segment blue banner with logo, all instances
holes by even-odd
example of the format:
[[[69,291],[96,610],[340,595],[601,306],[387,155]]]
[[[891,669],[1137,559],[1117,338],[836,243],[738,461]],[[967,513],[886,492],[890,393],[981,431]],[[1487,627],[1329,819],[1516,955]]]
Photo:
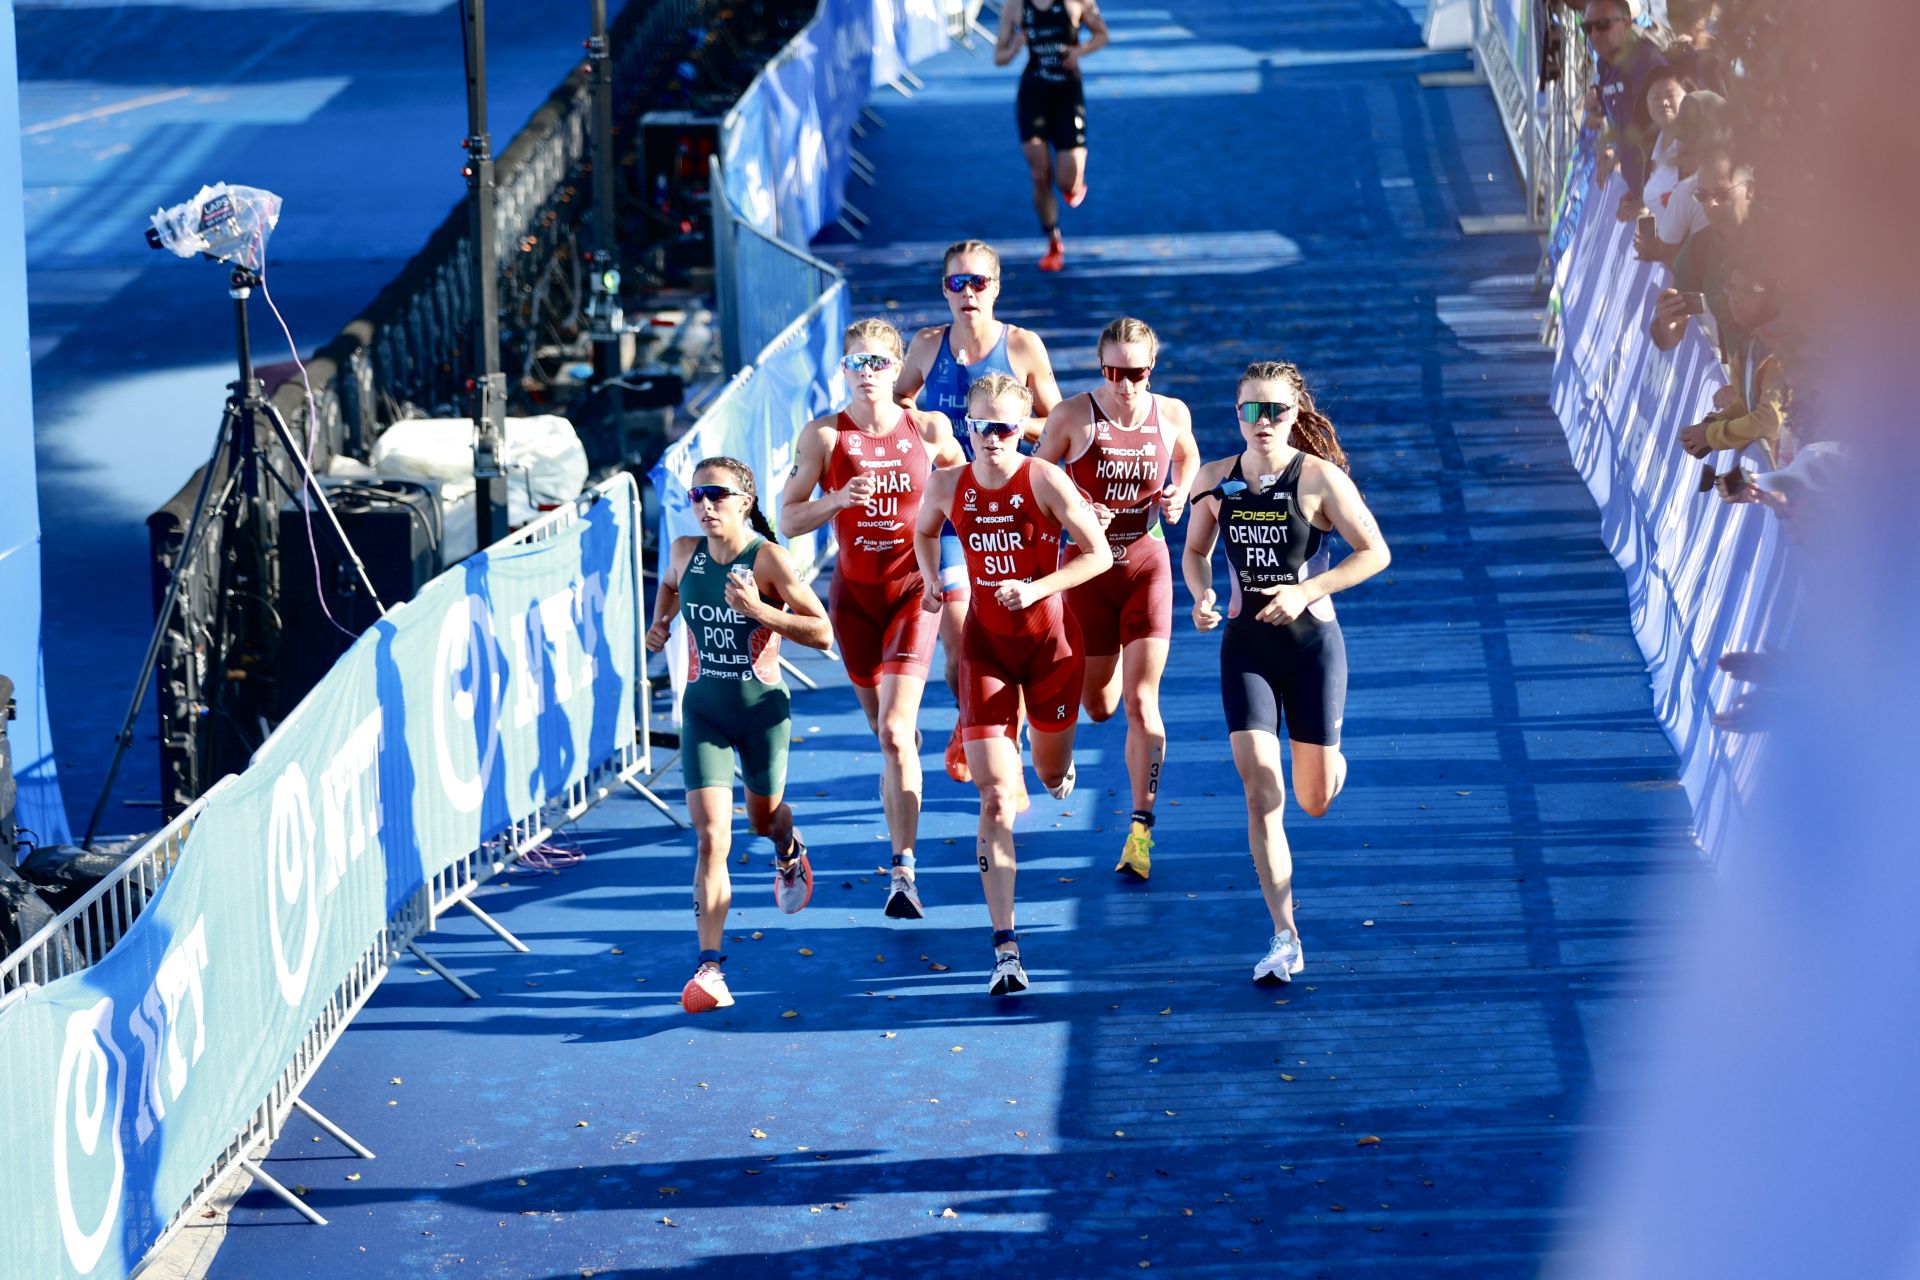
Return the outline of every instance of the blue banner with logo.
[[[395,913],[429,878],[534,811],[633,740],[638,597],[634,492],[625,484],[602,493],[576,523],[544,541],[492,549],[441,576],[363,636],[259,751],[246,771],[208,797],[174,871],[124,939],[97,965],[33,991],[0,1012],[0,1097],[5,1099],[6,1194],[0,1197],[0,1274],[36,1279],[127,1275],[273,1088],[320,1013]]]
[[[851,131],[874,88],[897,78],[904,67],[949,47],[949,27],[935,0],[821,0],[813,19],[756,77],[723,121],[721,142],[722,184],[735,209],[757,229],[800,247],[840,216],[850,167]]]
[[[1796,589],[1791,554],[1777,522],[1757,505],[1730,505],[1698,485],[1705,464],[1682,451],[1677,433],[1704,418],[1725,378],[1718,356],[1695,324],[1672,352],[1655,349],[1646,331],[1656,296],[1669,282],[1666,268],[1637,260],[1631,249],[1634,225],[1613,218],[1624,187],[1618,174],[1574,209],[1575,222],[1557,269],[1561,344],[1555,368],[1554,403],[1577,467],[1600,508],[1603,536],[1625,575],[1633,626],[1651,678],[1655,711],[1679,755],[1681,781],[1692,805],[1695,836],[1710,858],[1737,843],[1759,757],[1760,735],[1731,733],[1713,724],[1714,713],[1728,706],[1741,688],[1714,664],[1728,651],[1778,648],[1788,626]],[[1719,471],[1729,470],[1739,459],[1729,452],[1710,459]],[[1754,459],[1750,469],[1767,470],[1766,461]]]

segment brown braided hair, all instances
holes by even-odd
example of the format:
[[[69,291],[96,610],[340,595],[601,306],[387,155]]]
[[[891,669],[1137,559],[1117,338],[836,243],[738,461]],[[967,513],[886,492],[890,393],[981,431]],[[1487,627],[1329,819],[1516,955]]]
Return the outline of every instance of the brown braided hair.
[[[1256,361],[1248,365],[1240,380],[1242,387],[1246,382],[1284,379],[1292,383],[1296,391],[1297,414],[1288,442],[1295,448],[1323,459],[1350,473],[1349,460],[1339,441],[1332,423],[1318,410],[1297,366],[1285,361]]]
[[[732,476],[749,498],[748,523],[754,531],[771,543],[778,543],[774,530],[759,506],[755,480],[752,470],[746,463],[729,456],[714,456],[699,460],[691,473],[696,476],[703,470],[721,470]]]

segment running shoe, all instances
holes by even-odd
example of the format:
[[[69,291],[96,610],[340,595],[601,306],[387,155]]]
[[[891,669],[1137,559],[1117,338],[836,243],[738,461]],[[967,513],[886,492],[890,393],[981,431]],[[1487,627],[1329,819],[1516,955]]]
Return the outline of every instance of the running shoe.
[[[1075,787],[1077,768],[1076,763],[1070,762],[1069,767],[1065,775],[1057,785],[1048,786],[1047,790],[1056,800],[1064,800],[1070,797]]]
[[[690,1013],[701,1013],[732,1006],[735,1002],[730,992],[720,965],[709,961],[701,964],[694,975],[685,985],[681,997],[683,1008]]]
[[[1038,261],[1038,269],[1045,272],[1058,272],[1064,269],[1065,258],[1063,241],[1055,240],[1050,242],[1048,250]]]
[[[782,912],[793,915],[808,905],[813,887],[813,875],[806,847],[796,831],[793,837],[792,858],[776,859],[775,893],[776,902]]]
[[[924,918],[923,905],[918,895],[914,875],[902,866],[896,866],[891,870],[890,887],[883,914],[890,918],[915,920]]]
[[[959,783],[969,783],[972,779],[970,769],[966,760],[964,744],[962,740],[960,725],[957,720],[945,752],[945,766],[950,778]]]
[[[1150,829],[1138,821],[1134,821],[1127,836],[1119,862],[1114,869],[1116,873],[1129,873],[1143,880],[1149,879],[1151,858],[1150,852],[1153,845]]]
[[[1068,208],[1078,208],[1087,197],[1089,188],[1084,178],[1066,198]]]
[[[1028,988],[1028,979],[1018,954],[1014,952],[996,952],[995,964],[990,977],[988,995],[997,997],[1020,993]]]
[[[1273,935],[1267,955],[1254,967],[1253,976],[1255,982],[1263,985],[1284,984],[1303,971],[1304,963],[1303,947],[1291,930],[1285,930]]]

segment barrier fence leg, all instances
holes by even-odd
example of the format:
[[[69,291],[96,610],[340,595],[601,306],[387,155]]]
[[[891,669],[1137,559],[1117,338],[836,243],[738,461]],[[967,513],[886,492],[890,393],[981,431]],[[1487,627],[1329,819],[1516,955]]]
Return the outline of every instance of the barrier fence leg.
[[[871,222],[871,218],[843,197],[841,204],[843,212],[859,222],[862,228]]]
[[[361,1158],[371,1160],[377,1158],[375,1154],[360,1143],[297,1095],[292,1101],[292,1106],[308,1117],[315,1124]]]
[[[496,919],[472,902],[470,898],[463,898],[457,903],[514,950],[521,953],[530,953],[530,948],[502,925]]]
[[[277,1198],[291,1207],[315,1225],[329,1225],[326,1219],[272,1177],[253,1159],[242,1159],[238,1165]]]
[[[677,816],[668,805],[656,794],[635,778],[629,777],[622,779],[628,787],[657,809],[676,825],[684,828],[689,825]]]
[[[779,667],[811,690],[817,690],[819,687],[817,683],[803,672],[784,656],[779,659]]]
[[[416,942],[408,941],[407,950],[437,975],[447,982],[468,999],[478,1001],[481,997],[476,991],[448,969],[439,961],[421,949]]]

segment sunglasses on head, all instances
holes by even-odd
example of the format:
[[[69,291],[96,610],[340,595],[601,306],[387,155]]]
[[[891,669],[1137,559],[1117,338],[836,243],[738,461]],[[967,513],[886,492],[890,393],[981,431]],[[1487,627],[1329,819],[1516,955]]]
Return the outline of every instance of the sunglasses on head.
[[[717,503],[726,497],[731,495],[750,496],[743,491],[724,484],[711,483],[691,486],[688,491],[690,503],[708,502]]]
[[[968,430],[976,435],[996,437],[1013,437],[1023,430],[1023,423],[1017,421],[1013,422],[979,419],[970,416],[965,419]]]
[[[1102,364],[1102,373],[1106,380],[1116,383],[1124,381],[1136,385],[1146,381],[1152,370],[1152,366],[1138,367],[1110,365]]]
[[[856,373],[862,371],[885,372],[895,367],[896,361],[894,357],[888,354],[867,352],[844,355],[839,362],[845,371]]]
[[[977,292],[984,292],[992,282],[992,277],[975,273],[959,273],[945,275],[943,283],[947,292],[957,294],[970,290]]]
[[[1240,419],[1249,425],[1255,424],[1262,420],[1277,422],[1296,407],[1292,404],[1281,402],[1248,401],[1239,403],[1237,407]]]

